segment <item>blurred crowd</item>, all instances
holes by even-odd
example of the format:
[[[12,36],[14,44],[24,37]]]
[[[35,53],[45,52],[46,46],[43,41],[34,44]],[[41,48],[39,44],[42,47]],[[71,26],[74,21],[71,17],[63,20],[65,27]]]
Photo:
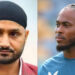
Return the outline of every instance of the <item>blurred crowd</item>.
[[[58,53],[56,49],[55,32],[53,31],[55,31],[56,25],[56,19],[59,12],[63,7],[69,4],[74,3],[75,3],[75,0],[38,0],[38,38],[39,36],[38,41],[38,64],[39,68],[40,66],[44,61]]]

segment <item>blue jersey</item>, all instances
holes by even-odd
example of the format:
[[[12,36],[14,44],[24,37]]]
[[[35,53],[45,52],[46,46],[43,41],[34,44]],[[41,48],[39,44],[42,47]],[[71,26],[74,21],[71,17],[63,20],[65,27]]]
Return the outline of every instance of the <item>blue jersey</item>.
[[[48,59],[40,68],[38,74],[39,75],[75,75],[75,59],[71,59],[65,58],[62,52],[52,58]]]

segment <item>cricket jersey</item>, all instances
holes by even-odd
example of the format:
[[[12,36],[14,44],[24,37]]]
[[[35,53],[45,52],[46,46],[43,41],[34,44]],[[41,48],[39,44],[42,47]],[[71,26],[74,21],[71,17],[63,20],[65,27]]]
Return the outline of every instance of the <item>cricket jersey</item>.
[[[20,64],[19,75],[37,75],[37,67],[33,65],[23,62],[22,58],[21,60],[20,58]]]
[[[65,58],[63,52],[60,53],[55,56],[51,58],[46,61],[45,62],[40,68],[38,72],[38,75],[75,75],[75,58],[73,59]]]

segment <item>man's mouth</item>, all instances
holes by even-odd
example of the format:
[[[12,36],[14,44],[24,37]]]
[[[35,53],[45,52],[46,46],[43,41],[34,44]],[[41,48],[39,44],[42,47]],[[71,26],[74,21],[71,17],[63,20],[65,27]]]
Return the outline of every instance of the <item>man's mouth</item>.
[[[11,51],[7,50],[2,50],[1,49],[0,54],[6,54],[13,53]]]
[[[1,53],[5,54],[8,53],[10,52],[6,50],[3,50],[1,51],[0,52]]]
[[[58,42],[60,42],[64,40],[64,37],[58,36],[56,38],[57,43]]]
[[[64,39],[59,37],[58,37],[57,36],[56,41],[62,41]]]

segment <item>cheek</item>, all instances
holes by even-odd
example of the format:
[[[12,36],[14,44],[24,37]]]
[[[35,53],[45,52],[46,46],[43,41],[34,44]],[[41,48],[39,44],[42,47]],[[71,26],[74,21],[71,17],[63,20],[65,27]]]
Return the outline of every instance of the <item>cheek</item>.
[[[25,38],[23,36],[22,38],[18,38],[14,40],[11,41],[11,45],[13,48],[13,49],[18,51],[19,50],[23,49],[25,41]]]
[[[75,29],[73,30],[74,29],[70,30],[65,33],[66,39],[70,39],[75,38]]]

